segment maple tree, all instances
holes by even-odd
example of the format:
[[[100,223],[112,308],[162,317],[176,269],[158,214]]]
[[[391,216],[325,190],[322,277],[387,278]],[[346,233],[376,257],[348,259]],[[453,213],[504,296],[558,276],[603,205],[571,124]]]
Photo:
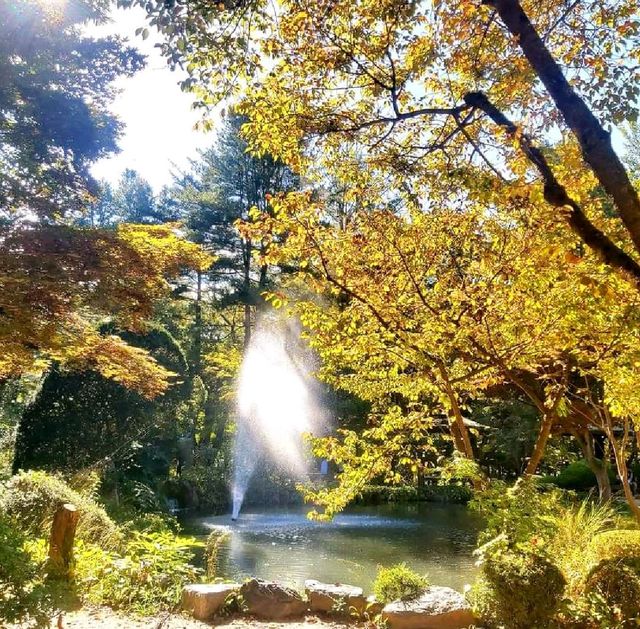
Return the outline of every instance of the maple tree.
[[[0,378],[13,377],[54,360],[76,368],[92,367],[104,375],[152,396],[167,388],[169,372],[147,358],[146,352],[128,345],[118,337],[98,334],[97,325],[101,319],[111,318],[124,328],[142,330],[153,309],[153,302],[166,293],[169,288],[166,277],[177,275],[184,266],[204,267],[210,263],[209,257],[196,245],[183,240],[172,225],[144,226],[123,224],[114,230],[78,229],[62,226],[27,225],[4,229],[0,233],[0,335],[3,351],[0,361]]]

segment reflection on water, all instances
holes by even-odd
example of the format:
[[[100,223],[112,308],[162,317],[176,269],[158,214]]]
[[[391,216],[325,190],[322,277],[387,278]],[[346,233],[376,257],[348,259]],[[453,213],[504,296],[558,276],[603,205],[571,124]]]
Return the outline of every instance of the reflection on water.
[[[415,505],[390,505],[354,508],[338,516],[330,523],[315,523],[306,519],[306,509],[254,509],[248,513],[243,512],[237,522],[231,522],[229,516],[201,517],[193,523],[210,529],[224,527],[230,530],[231,536],[221,547],[218,559],[218,572],[220,576],[232,578],[251,576],[274,580],[300,587],[306,579],[312,578],[328,582],[343,582],[369,589],[379,566],[405,562],[413,569],[428,575],[432,583],[462,590],[464,585],[473,581],[476,571],[472,556],[480,521],[463,506],[423,503]]]

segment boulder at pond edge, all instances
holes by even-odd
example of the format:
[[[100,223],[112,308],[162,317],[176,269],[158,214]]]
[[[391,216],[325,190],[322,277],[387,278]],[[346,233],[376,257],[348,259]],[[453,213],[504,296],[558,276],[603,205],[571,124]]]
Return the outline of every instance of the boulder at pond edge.
[[[408,601],[395,601],[386,605],[383,609],[382,614],[383,618],[391,629],[465,629],[475,622],[474,616],[468,603],[463,595],[449,587],[430,586],[419,598]]]
[[[312,612],[328,613],[349,616],[353,613],[361,614],[365,611],[367,604],[367,600],[364,596],[363,589],[358,587],[339,583],[333,584],[322,583],[315,580],[307,580],[305,583],[306,594],[309,599],[310,608]]]
[[[303,615],[308,609],[308,604],[297,591],[274,582],[269,582],[256,579],[251,579],[242,585],[240,591],[247,613],[265,619],[278,620],[290,617]]]
[[[219,583],[217,584],[194,584],[188,585],[183,588],[182,599],[182,604],[183,608],[192,614],[197,620],[207,620],[213,617],[216,613],[224,604],[229,595],[240,590],[241,585],[237,583]]]

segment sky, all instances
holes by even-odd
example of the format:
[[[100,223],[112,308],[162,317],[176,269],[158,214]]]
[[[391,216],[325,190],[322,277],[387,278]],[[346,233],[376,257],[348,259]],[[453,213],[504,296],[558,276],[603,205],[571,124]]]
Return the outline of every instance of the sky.
[[[121,91],[112,105],[112,110],[126,126],[119,143],[122,152],[111,157],[97,161],[92,168],[93,176],[116,184],[125,167],[135,169],[150,183],[156,192],[171,181],[171,172],[177,172],[188,165],[188,159],[195,157],[198,149],[207,147],[212,143],[214,134],[205,134],[193,129],[201,114],[191,110],[192,97],[182,92],[178,84],[180,73],[171,71],[154,45],[159,39],[153,28],[147,41],[135,35],[135,29],[144,25],[145,15],[141,8],[133,9],[113,9],[111,22],[104,25],[93,25],[87,29],[87,34],[94,37],[118,34],[125,37],[147,57],[147,66],[131,78],[122,78],[115,84]]]

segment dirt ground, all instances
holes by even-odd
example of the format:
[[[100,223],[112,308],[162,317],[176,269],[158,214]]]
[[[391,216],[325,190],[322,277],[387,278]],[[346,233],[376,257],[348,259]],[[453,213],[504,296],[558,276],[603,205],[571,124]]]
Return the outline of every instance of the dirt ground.
[[[179,613],[171,614],[164,614],[151,618],[133,618],[121,615],[108,608],[86,608],[81,610],[72,612],[66,612],[58,621],[54,620],[51,626],[66,629],[204,629],[208,627],[217,627],[222,629],[343,629],[357,627],[364,628],[363,624],[346,623],[338,622],[313,616],[289,622],[265,622],[242,617],[219,618],[211,622],[201,622]]]

